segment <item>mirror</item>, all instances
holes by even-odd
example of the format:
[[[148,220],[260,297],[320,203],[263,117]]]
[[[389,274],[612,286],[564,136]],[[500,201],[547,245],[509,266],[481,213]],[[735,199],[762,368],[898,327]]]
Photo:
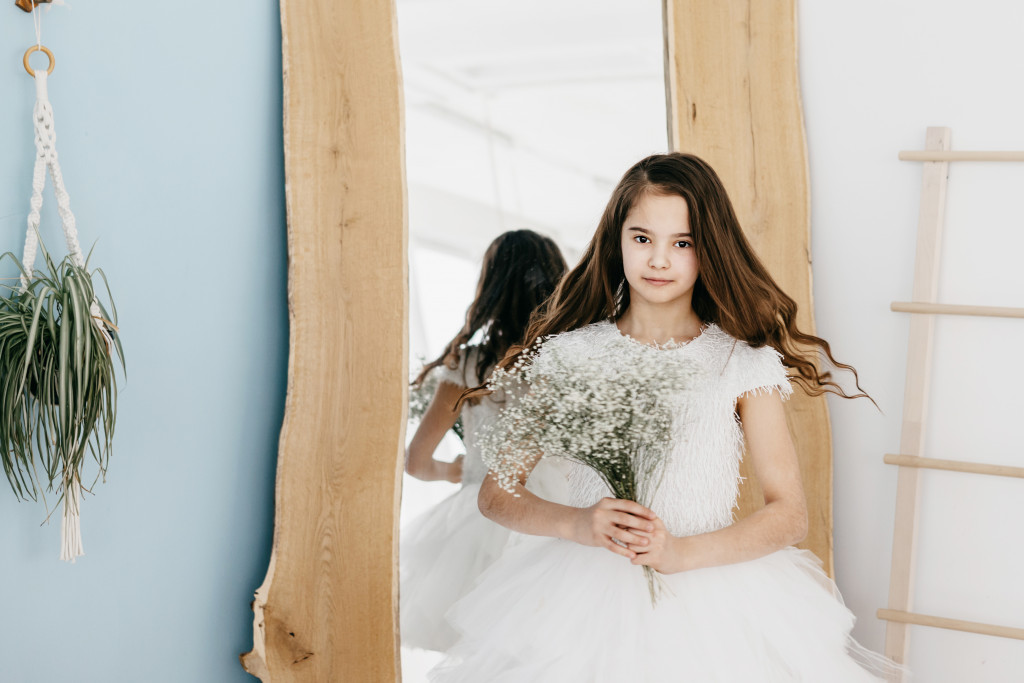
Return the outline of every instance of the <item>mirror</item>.
[[[639,158],[668,149],[661,1],[645,0],[631,3],[595,1],[480,3],[461,0],[397,0],[397,12],[404,99],[409,222],[409,332],[410,370],[415,377],[424,362],[436,359],[462,327],[475,294],[485,249],[500,233],[525,227],[555,240],[570,268],[583,250],[620,175]],[[412,548],[410,534],[443,536],[443,523],[418,521],[431,516],[452,515],[452,507],[470,506],[459,514],[480,516],[472,492],[458,502],[452,500],[463,484],[420,480],[405,474],[400,518],[403,574],[422,556]],[[438,596],[428,585],[446,579],[414,567],[416,586],[402,584],[401,605],[403,620],[414,610],[421,625],[442,608],[437,601],[428,605],[423,594]],[[402,647],[403,681],[426,681],[426,671],[442,658],[434,651]],[[460,439],[449,430],[435,451],[437,460],[451,461],[466,451]],[[480,558],[458,556],[449,562],[481,562]],[[413,439],[417,424],[411,421],[406,440]]]

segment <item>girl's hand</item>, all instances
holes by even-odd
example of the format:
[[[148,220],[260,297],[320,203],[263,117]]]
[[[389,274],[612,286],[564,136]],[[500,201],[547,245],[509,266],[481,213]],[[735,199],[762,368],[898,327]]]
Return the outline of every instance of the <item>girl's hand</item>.
[[[645,565],[665,574],[681,571],[681,564],[678,556],[679,550],[676,538],[669,533],[663,521],[659,518],[653,518],[653,531],[633,530],[634,534],[642,538],[646,542],[642,544],[630,544],[629,548],[637,555],[631,560],[634,565]]]
[[[648,539],[640,535],[642,530],[654,533],[656,517],[652,511],[632,501],[612,498],[604,498],[590,508],[577,508],[567,538],[582,545],[602,547],[632,560],[637,557],[636,548],[646,547]],[[617,540],[626,546],[620,545]]]

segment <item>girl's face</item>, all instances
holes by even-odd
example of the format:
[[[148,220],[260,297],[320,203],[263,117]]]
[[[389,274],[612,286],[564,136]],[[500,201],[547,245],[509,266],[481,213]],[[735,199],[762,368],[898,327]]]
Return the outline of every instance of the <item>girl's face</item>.
[[[627,215],[621,231],[621,246],[625,276],[629,286],[631,303],[644,303],[663,305],[680,303],[688,306],[698,274],[698,266],[691,235],[687,202],[680,196],[645,193]]]

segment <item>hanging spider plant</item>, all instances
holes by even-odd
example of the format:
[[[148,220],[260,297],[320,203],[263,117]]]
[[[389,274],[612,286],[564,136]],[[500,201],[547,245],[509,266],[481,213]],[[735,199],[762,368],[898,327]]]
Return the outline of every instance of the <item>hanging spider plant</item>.
[[[56,491],[65,508],[65,532],[72,514],[76,535],[79,492],[91,488],[81,485],[87,450],[98,465],[96,480],[105,475],[110,454],[116,414],[115,352],[124,372],[123,354],[116,326],[117,317],[105,276],[99,268],[94,271],[104,282],[111,310],[110,314],[97,298],[87,261],[79,267],[69,254],[57,265],[40,242],[46,268],[29,273],[13,253],[4,253],[0,260],[9,257],[23,274],[23,287],[8,287],[10,294],[0,298],[0,441],[4,445],[0,455],[6,476],[17,498],[35,500],[40,490]]]

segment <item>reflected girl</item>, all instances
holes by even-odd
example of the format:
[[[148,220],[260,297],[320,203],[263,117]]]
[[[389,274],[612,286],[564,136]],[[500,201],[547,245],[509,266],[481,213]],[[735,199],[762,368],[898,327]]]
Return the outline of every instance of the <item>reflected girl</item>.
[[[468,309],[465,324],[437,359],[425,365],[412,386],[419,387],[429,378],[439,378],[438,387],[406,451],[406,473],[421,480],[461,482],[462,488],[411,522],[400,537],[400,609],[402,646],[445,651],[457,638],[443,618],[447,609],[468,591],[477,576],[499,556],[509,537],[509,530],[481,516],[476,499],[487,470],[475,442],[475,431],[501,409],[501,396],[490,396],[468,401],[456,412],[458,400],[467,387],[479,387],[513,344],[520,342],[533,312],[552,293],[566,270],[566,262],[554,241],[527,229],[505,232],[492,242],[485,254],[475,299]],[[461,416],[466,452],[452,463],[436,460],[433,456],[444,435]]]

